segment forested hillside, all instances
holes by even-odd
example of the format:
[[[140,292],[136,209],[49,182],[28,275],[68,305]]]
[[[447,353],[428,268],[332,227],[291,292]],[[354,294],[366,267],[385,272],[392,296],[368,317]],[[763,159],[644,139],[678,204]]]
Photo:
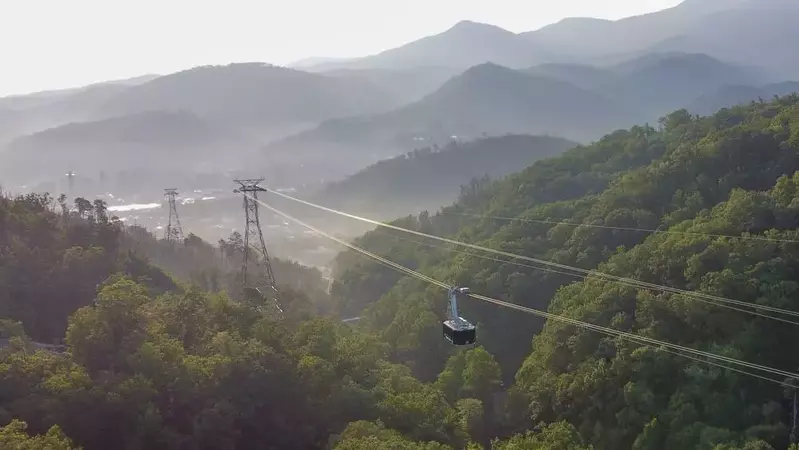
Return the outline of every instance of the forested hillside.
[[[381,161],[339,182],[330,183],[313,196],[313,201],[332,207],[368,214],[372,217],[391,218],[425,209],[433,209],[453,201],[458,195],[462,185],[467,185],[472,178],[501,178],[531,164],[537,160],[557,155],[575,146],[574,142],[559,138],[519,135],[509,135],[466,142],[454,141],[444,146],[417,150],[394,158]]]
[[[10,2],[0,83],[0,106],[0,450],[799,450],[799,240],[799,0],[654,0],[515,5],[456,1],[435,11],[424,2],[361,4],[356,15],[339,3],[274,7],[266,17],[255,2],[210,7],[161,4],[155,16],[138,4],[126,11],[69,1],[31,7],[30,2]],[[115,50],[97,58],[98,41]]]
[[[79,308],[92,304],[96,293],[96,286],[116,272],[146,284],[154,295],[178,288],[175,281],[161,270],[149,264],[141,256],[121,250],[122,224],[109,216],[104,203],[100,201],[93,204],[84,199],[78,202],[78,211],[72,212],[64,197],[54,199],[48,195],[31,194],[16,198],[0,197],[0,318],[23,322],[27,335],[39,341],[48,342],[58,341],[64,336],[68,316]]]
[[[287,314],[282,320],[251,302],[235,300],[223,290],[235,283],[225,269],[240,262],[241,243],[238,235],[220,243],[221,252],[191,235],[183,242],[156,241],[145,229],[126,227],[109,215],[103,202],[76,198],[74,211],[65,201],[45,194],[0,199],[0,448],[61,450],[125,448],[158,449],[328,449],[439,449],[472,448],[491,439],[486,426],[496,421],[489,408],[493,387],[500,384],[499,366],[481,347],[452,357],[438,382],[424,383],[413,377],[409,369],[388,360],[387,346],[372,335],[354,330],[336,320],[314,314],[304,291],[313,291],[319,272],[277,260],[275,268]],[[516,436],[507,445],[523,442],[572,442],[579,438],[572,427],[558,423],[538,434]],[[30,339],[57,341],[64,337],[67,350],[60,353],[33,343]],[[172,278],[141,255],[172,268],[192,285]]]
[[[214,247],[191,234],[183,243],[158,241],[144,229],[125,226],[109,214],[103,201],[53,199],[48,195],[31,195],[0,200],[0,339],[0,443],[11,448],[128,448],[489,449],[662,449],[755,450],[784,449],[796,441],[794,407],[799,392],[784,386],[670,353],[470,300],[462,304],[463,315],[477,323],[480,346],[455,352],[439,335],[446,293],[346,252],[339,257],[332,305],[317,271],[279,260],[274,264],[286,313],[284,320],[236,291],[243,244],[236,234]],[[395,221],[400,226],[564,264],[793,311],[799,273],[799,95],[733,108],[700,119],[680,110],[662,119],[660,129],[641,127],[618,131],[589,146],[581,146],[496,182],[474,180],[451,207]],[[689,296],[638,289],[596,279],[584,281],[501,258],[477,257],[432,241],[376,230],[356,241],[361,246],[441,280],[471,287],[472,291],[599,325],[792,372],[799,366],[799,358],[787,344],[797,339],[796,325],[702,303]],[[327,312],[359,314],[364,307],[362,324],[354,329]],[[67,348],[59,354],[30,341],[59,342],[63,338]]]
[[[660,129],[641,127],[615,132],[590,146],[577,148],[558,158],[541,161],[503,181],[474,186],[454,204],[433,215],[425,213],[395,221],[397,225],[492,248],[645,281],[795,311],[798,272],[799,180],[799,95],[720,111],[713,116],[698,118],[680,110],[662,119]],[[519,432],[537,423],[569,422],[583,440],[598,449],[783,449],[794,441],[793,390],[727,370],[558,323],[545,323],[535,317],[473,301],[462,304],[463,316],[478,322],[479,341],[496,357],[509,390],[503,423],[505,432]],[[585,281],[508,261],[476,257],[433,241],[377,230],[357,240],[357,245],[446,282],[470,286],[474,292],[621,330],[790,371],[799,367],[799,356],[784,346],[798,337],[793,325],[723,309],[685,296],[631,288],[606,281]],[[340,255],[334,293],[341,309],[351,314],[365,307],[365,325],[388,343],[391,357],[409,364],[422,380],[435,380],[450,349],[440,337],[440,320],[444,316],[445,292],[415,279],[404,279],[391,270],[350,252]]]
[[[244,258],[244,248],[243,235],[234,231],[229,238],[221,240],[215,246],[190,233],[180,245],[162,239],[158,239],[143,227],[131,226],[126,228],[121,244],[124,249],[144,256],[150,261],[181,280],[210,292],[226,292],[235,298],[241,297],[241,269]],[[272,257],[270,261],[277,281],[281,288],[302,293],[303,301],[307,298],[308,302],[301,306],[295,305],[307,313],[311,311],[326,311],[331,307],[326,291],[328,283],[318,269],[304,266],[293,261]],[[262,267],[253,266],[250,270],[250,276],[263,278]]]

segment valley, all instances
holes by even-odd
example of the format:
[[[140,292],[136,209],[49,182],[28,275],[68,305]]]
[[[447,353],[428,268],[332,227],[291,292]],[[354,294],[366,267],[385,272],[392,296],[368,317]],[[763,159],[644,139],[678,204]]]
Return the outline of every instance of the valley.
[[[246,61],[244,49],[257,48],[264,58],[310,43],[351,54],[342,35],[322,35],[307,14],[314,11],[346,29],[345,6],[304,12],[296,17],[274,9],[274,19],[302,29],[308,42],[258,41],[259,31],[235,21],[236,49],[228,48],[224,63],[151,71],[143,64],[140,75],[72,88],[0,97],[0,449],[319,449],[319,450],[799,450],[799,355],[789,345],[799,337],[799,5],[793,0],[689,0],[643,15],[614,18],[564,17],[545,26],[515,32],[465,14],[469,5],[457,5],[458,21],[401,45],[351,58],[300,56],[288,65]],[[185,56],[174,51],[221,52],[224,39],[184,22],[184,36],[164,39],[164,53],[170,61]],[[233,7],[218,5],[212,14],[215,30],[223,30]],[[115,53],[96,59],[99,67],[121,64]],[[174,6],[163,5],[157,18],[167,23]],[[122,28],[120,20],[98,10],[98,17]],[[200,4],[192,12],[198,25],[207,12]],[[144,35],[120,48],[144,48]],[[236,14],[264,17],[246,4]],[[125,53],[132,63],[155,55]],[[174,211],[164,191],[174,189]],[[154,36],[163,24],[148,24]]]

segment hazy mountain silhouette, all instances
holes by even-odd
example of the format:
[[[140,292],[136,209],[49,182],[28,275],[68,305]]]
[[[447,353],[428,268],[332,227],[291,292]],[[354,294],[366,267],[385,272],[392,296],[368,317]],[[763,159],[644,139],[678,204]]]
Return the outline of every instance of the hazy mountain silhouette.
[[[527,73],[562,80],[568,82],[585,89],[592,89],[618,81],[619,74],[608,68],[594,66],[585,64],[567,63],[548,63],[534,66],[524,70]]]
[[[367,81],[321,75],[259,63],[246,63],[223,66],[204,66],[164,76],[126,91],[110,100],[98,110],[98,117],[116,116],[152,110],[187,110],[201,117],[230,124],[272,129],[284,127],[292,131],[302,124],[309,126],[327,119],[389,110],[397,105],[390,94]]]
[[[338,63],[350,60],[352,58],[344,58],[322,57],[308,57],[292,62],[286,66],[290,68],[301,69],[312,68],[320,65],[334,63]]]
[[[533,31],[516,34],[492,25],[464,21],[447,30],[371,56],[315,65],[308,70],[328,70],[338,68],[412,68],[420,66],[444,66],[464,69],[484,62],[491,62],[513,68],[520,68],[550,63],[609,64],[655,52],[703,53],[722,61],[761,66],[769,69],[780,79],[790,78],[799,68],[799,59],[793,50],[793,43],[799,41],[799,29],[793,25],[799,21],[799,2],[792,0],[686,0],[677,6],[652,13],[612,21],[592,18],[569,18]]]
[[[53,179],[69,169],[92,173],[115,170],[135,170],[159,165],[161,169],[179,169],[185,171],[216,171],[224,169],[234,154],[249,150],[257,144],[248,141],[227,127],[198,117],[188,112],[169,112],[155,111],[129,115],[100,121],[68,124],[19,138],[8,144],[6,152],[0,155],[0,171],[5,178],[20,181]]]
[[[102,82],[74,88],[51,90],[37,92],[26,94],[0,97],[0,108],[16,110],[21,110],[45,106],[64,100],[72,96],[81,94],[86,91],[107,88],[119,87],[120,88],[129,87],[145,83],[159,77],[161,75],[150,74],[129,78]]]
[[[601,67],[581,64],[556,63],[534,66],[524,72],[543,75],[568,81],[585,89],[592,90],[615,100],[637,114],[638,121],[654,121],[663,115],[696,101],[705,106],[715,104],[714,96],[730,97],[716,103],[726,106],[737,104],[735,97],[745,102],[758,98],[761,91],[752,87],[757,92],[743,93],[736,96],[735,92],[747,86],[757,86],[762,84],[769,78],[756,68],[724,63],[706,55],[672,52],[649,54],[613,65]],[[789,84],[775,84],[767,91],[769,98],[775,94],[785,95],[789,92]],[[701,110],[708,114],[714,112],[703,107]],[[727,87],[733,87],[732,92],[726,91]]]
[[[5,97],[0,99],[0,151],[2,151],[2,144],[13,138],[73,122],[89,120],[94,116],[95,110],[107,100],[129,88],[149,81],[158,77],[158,75],[146,75],[133,78],[104,82],[76,88],[38,92],[30,94]]]
[[[111,155],[121,155],[121,149],[156,154],[121,140],[126,125],[165,113],[164,123],[148,125],[156,136],[153,149],[164,149],[165,128],[174,126],[176,135],[190,132],[178,117],[191,116],[209,142],[245,142],[242,147],[267,145],[268,166],[289,180],[300,173],[316,181],[351,174],[367,164],[418,148],[452,141],[506,133],[549,134],[586,142],[620,127],[650,121],[685,105],[701,110],[783,91],[776,87],[749,89],[796,77],[773,75],[799,72],[799,59],[792,46],[799,41],[799,3],[793,0],[688,0],[671,9],[615,21],[572,18],[529,33],[516,34],[492,25],[463,21],[445,31],[372,56],[345,60],[312,59],[298,62],[304,71],[258,63],[200,67],[164,76],[154,76],[0,99],[0,147],[18,136],[30,134],[7,145],[20,158],[20,148],[56,148],[52,137],[73,129],[84,134],[70,137],[59,153],[75,153],[76,161],[102,147]],[[198,144],[200,158],[211,145]]]
[[[454,138],[471,139],[486,135],[502,135],[507,133],[548,134],[583,142],[587,142],[615,129],[643,122],[655,122],[662,116],[690,104],[699,97],[729,86],[763,84],[763,76],[752,68],[724,63],[706,55],[671,52],[645,55],[619,64],[603,67],[562,63],[545,64],[518,71],[490,63],[478,65],[449,80],[439,89],[416,102],[386,113],[327,121],[315,128],[276,142],[266,148],[270,159],[285,164],[302,163],[305,169],[316,164],[315,173],[335,178],[356,170],[359,166],[427,145],[444,145]]]
[[[400,47],[388,50],[378,54],[337,63],[317,65],[313,70],[328,70],[344,68],[377,68],[390,69],[435,66],[462,69],[488,62],[519,68],[529,66],[547,56],[532,43],[516,34],[496,26],[468,21],[461,21],[446,31],[414,41]]]
[[[608,98],[563,81],[524,73],[494,64],[486,63],[472,68],[446,82],[442,87],[419,101],[387,113],[328,121],[313,129],[271,144],[266,148],[265,153],[271,161],[287,162],[291,160],[324,165],[331,173],[346,174],[366,164],[417,148],[435,144],[444,145],[453,139],[471,139],[486,135],[523,134],[548,134],[583,141],[588,141],[618,127],[629,125],[634,118]]]
[[[648,51],[685,51],[705,53],[723,60],[737,63],[754,65],[769,69],[778,79],[795,78],[799,68],[799,57],[795,50],[795,43],[799,41],[799,28],[795,27],[799,20],[799,2],[792,0],[737,0],[735,4],[706,16],[700,21],[696,21],[671,37],[648,49]]]
[[[641,113],[640,120],[652,121],[669,112],[682,107],[699,96],[729,85],[761,84],[764,80],[756,71],[746,67],[727,64],[703,54],[651,54],[614,66],[610,69],[615,76],[610,82],[594,87],[597,91]]]
[[[572,61],[606,55],[621,54],[630,54],[643,51],[665,40],[680,34],[713,13],[731,8],[747,0],[687,0],[674,7],[648,14],[629,17],[614,21],[590,18],[569,18],[537,30],[519,34],[533,44],[545,48],[559,60],[567,60]],[[687,52],[692,49],[682,49]]]
[[[727,86],[701,96],[686,106],[687,110],[694,114],[705,115],[711,114],[721,109],[760,100],[769,101],[776,96],[780,97],[799,92],[799,82],[784,82],[757,87],[751,86]]]
[[[414,102],[438,89],[443,83],[454,76],[458,75],[461,71],[445,67],[419,67],[407,69],[336,69],[324,72],[325,75],[347,78],[354,80],[362,80],[377,86],[392,96],[395,102],[401,105]]]

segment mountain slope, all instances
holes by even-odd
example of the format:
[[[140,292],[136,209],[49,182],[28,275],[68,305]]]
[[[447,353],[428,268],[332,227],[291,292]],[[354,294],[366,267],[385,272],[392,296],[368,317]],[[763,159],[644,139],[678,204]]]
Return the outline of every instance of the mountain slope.
[[[455,400],[446,399],[437,386],[414,379],[404,367],[388,362],[384,344],[334,319],[314,315],[308,298],[294,285],[322,284],[317,271],[283,265],[279,283],[285,313],[278,321],[271,311],[225,289],[240,286],[238,262],[244,249],[241,240],[224,243],[229,265],[220,262],[218,249],[191,235],[181,244],[155,240],[139,227],[126,228],[106,215],[101,202],[89,203],[89,212],[52,211],[52,196],[32,194],[11,199],[0,195],[0,312],[0,386],[4,392],[0,446],[4,449],[95,450],[133,448],[273,449],[324,449],[349,422],[372,419],[387,427],[400,428],[416,415],[408,434],[455,444],[469,439],[466,428],[457,424]],[[173,260],[197,285],[180,282],[147,262],[140,252],[142,244],[165,260]],[[59,354],[29,340],[64,343],[67,350]],[[21,421],[26,422],[32,435],[51,430],[30,440]],[[431,399],[420,410],[418,399]],[[64,434],[74,439],[74,446],[65,442]]]
[[[543,57],[541,51],[526,40],[513,33],[496,26],[468,21],[462,21],[442,33],[420,39],[399,47],[374,55],[339,63],[318,65],[314,70],[328,70],[336,68],[359,68],[405,69],[419,67],[437,66],[463,70],[472,66],[490,62],[511,67],[527,67]]]
[[[435,91],[449,79],[459,74],[459,71],[444,67],[417,67],[408,69],[336,69],[323,72],[324,75],[364,81],[378,87],[392,96],[396,103],[402,105],[412,103]]]
[[[549,63],[534,66],[524,70],[525,73],[552,78],[568,82],[584,89],[592,90],[600,86],[607,85],[618,81],[619,75],[613,69],[583,64],[553,63]]]
[[[614,21],[588,18],[569,18],[537,30],[519,34],[524,38],[534,44],[545,48],[559,60],[574,61],[587,60],[599,62],[596,58],[602,56],[632,54],[643,51],[665,40],[681,34],[692,26],[710,26],[705,19],[714,13],[728,9],[749,0],[687,0],[676,6],[652,13],[629,17]],[[682,49],[687,52],[696,52],[698,49]]]
[[[733,108],[714,117],[693,118],[681,111],[668,115],[660,131],[645,126],[616,132],[591,145],[536,164],[502,181],[464,193],[458,202],[435,215],[404,218],[396,222],[399,226],[571,266],[777,308],[796,310],[795,293],[799,256],[796,251],[799,172],[799,95],[768,103]],[[472,300],[462,304],[462,316],[477,322],[485,348],[496,355],[509,383],[518,368],[508,402],[509,427],[526,427],[531,418],[546,423],[568,420],[594,448],[787,448],[792,404],[784,401],[783,386],[557,322],[548,322]],[[797,367],[799,356],[778,346],[798,333],[793,326],[704,303],[688,296],[639,289],[593,278],[582,281],[566,275],[467,254],[465,249],[439,248],[393,238],[393,233],[375,230],[356,241],[356,245],[450,283],[470,286],[473,292],[620,330],[775,367]],[[334,291],[348,314],[366,306],[363,323],[391,343],[397,357],[412,364],[419,377],[435,376],[448,347],[442,343],[437,321],[445,315],[445,294],[435,286],[404,277],[348,251],[340,255]],[[517,218],[513,222],[486,217],[464,218],[460,213]],[[624,231],[620,228],[657,229],[671,233]],[[749,235],[774,241],[737,239]],[[758,439],[765,443],[746,446],[742,443]],[[532,353],[525,347],[533,335]],[[420,321],[431,314],[436,320]]]
[[[0,98],[0,146],[6,141],[20,136],[37,132],[69,123],[91,120],[94,116],[96,109],[111,98],[129,88],[156,79],[156,75],[147,75],[134,78],[98,83],[78,88],[41,92],[32,94]]]
[[[86,91],[114,87],[128,87],[142,84],[155,79],[160,76],[151,74],[125,79],[107,81],[74,88],[45,91],[19,95],[15,95],[4,97],[0,97],[0,108],[4,108],[16,110],[22,110],[44,106],[64,100],[73,96],[78,95]]]
[[[345,173],[364,161],[372,162],[417,148],[422,145],[445,144],[455,136],[461,139],[471,139],[485,134],[500,135],[508,133],[529,134],[547,134],[585,141],[599,136],[605,131],[624,126],[633,120],[631,115],[608,99],[565,82],[544,77],[529,75],[493,64],[484,64],[472,68],[444,84],[440,89],[417,102],[385,114],[326,122],[314,129],[270,145],[264,152],[273,160],[283,161],[300,157],[307,163],[329,164],[328,169]]]
[[[651,54],[618,64],[610,68],[617,76],[603,85],[594,88],[599,92],[639,111],[643,114],[642,119],[653,121],[668,112],[684,106],[699,96],[729,85],[752,84],[759,84],[764,80],[756,71],[748,67],[726,64],[704,54],[664,53],[666,54]]]
[[[777,79],[791,78],[799,66],[799,58],[794,57],[791,46],[797,39],[797,30],[792,25],[799,17],[799,4],[791,0],[686,0],[676,6],[655,12],[612,21],[592,18],[569,18],[533,31],[516,34],[491,25],[464,21],[441,33],[423,38],[378,54],[354,59],[317,64],[307,70],[320,71],[345,68],[354,69],[376,68],[407,69],[425,66],[440,66],[461,69],[488,62],[515,68],[551,63],[592,64],[604,65],[657,52],[705,53],[720,60],[763,67],[773,72]]]
[[[799,69],[799,60],[793,50],[793,42],[799,41],[799,31],[794,25],[799,19],[799,4],[789,0],[747,0],[736,7],[715,13],[655,45],[646,50],[651,51],[681,51],[706,53],[716,58],[741,64],[748,64],[768,68],[779,79],[793,79]]]
[[[557,155],[577,145],[565,139],[522,135],[511,135],[502,137],[481,139],[464,143],[451,143],[442,148],[419,150],[374,164],[339,182],[329,184],[312,197],[312,201],[335,208],[367,214],[371,217],[391,218],[427,209],[434,209],[457,198],[462,186],[468,184],[472,179],[487,176],[493,179],[502,177],[543,158]]]
[[[638,114],[638,120],[654,122],[666,113],[685,106],[701,96],[707,95],[729,86],[760,85],[768,79],[760,70],[747,66],[724,63],[707,55],[675,52],[653,53],[623,61],[617,64],[602,67],[577,64],[545,64],[528,68],[526,73],[537,74],[568,81],[583,88],[595,91],[624,105]],[[716,110],[704,110],[710,114]],[[789,93],[780,91],[782,95]]]
[[[731,86],[725,87],[701,96],[686,106],[686,109],[695,114],[699,114],[706,115],[722,109],[744,104],[754,101],[762,100],[767,101],[776,96],[780,97],[799,92],[799,82],[784,82],[757,87],[751,86]]]
[[[102,117],[113,116],[156,110],[187,110],[199,116],[229,123],[266,125],[280,124],[314,123],[330,118],[378,112],[395,106],[390,95],[367,82],[338,77],[331,77],[257,63],[223,65],[196,68],[161,77],[131,89],[110,100],[99,109],[97,114]]]
[[[32,180],[46,180],[58,177],[69,168],[96,173],[103,170],[133,170],[151,168],[156,165],[166,170],[179,169],[184,171],[217,170],[225,167],[225,161],[233,155],[253,148],[255,144],[245,139],[229,128],[200,118],[188,112],[147,112],[98,121],[68,124],[16,139],[7,145],[7,149],[0,157],[3,175],[9,179],[25,182]]]
[[[334,63],[346,61],[350,58],[342,58],[320,57],[306,57],[288,64],[287,67],[297,69],[311,69],[317,66]]]
[[[465,241],[494,247],[507,242],[515,247],[513,252],[592,269],[616,252],[620,245],[630,249],[644,240],[646,233],[619,232],[562,225],[502,221],[489,219],[466,219],[450,214],[462,212],[526,219],[653,229],[659,226],[671,227],[727,199],[734,187],[755,190],[771,188],[781,175],[799,170],[799,161],[795,156],[799,96],[770,103],[738,107],[714,117],[693,119],[683,112],[675,112],[665,119],[663,132],[642,126],[611,134],[592,145],[567,152],[560,157],[539,161],[523,171],[504,180],[463,194],[455,204],[432,218],[427,232],[452,236],[462,235]],[[415,266],[422,267],[428,259],[446,258],[442,269],[446,274],[449,260],[453,263],[453,280],[462,279],[495,295],[506,295],[503,285],[520,268],[444,254],[418,250]],[[571,278],[525,270],[520,272],[548,291],[540,296],[525,298],[524,285],[519,285],[517,301],[529,306],[547,304],[554,289]],[[368,266],[384,275],[384,269],[344,253],[340,259],[340,273],[354,270],[346,277],[364,278],[376,274],[358,272]],[[343,284],[339,291],[348,302],[371,301],[394,286],[385,283],[382,291],[352,292]],[[384,251],[391,243],[377,232],[363,237],[359,244],[390,258]],[[507,363],[521,356],[515,348],[496,348],[498,357]],[[390,303],[409,293],[398,291],[384,299],[386,309],[402,306]],[[480,317],[487,325],[495,314],[480,308]],[[530,331],[530,325],[519,325],[521,335]],[[417,220],[403,221],[404,226],[419,226]],[[383,310],[378,317],[394,317]],[[492,281],[484,278],[495,275],[499,278]],[[402,254],[415,253],[409,247]],[[494,330],[513,328],[502,326]]]

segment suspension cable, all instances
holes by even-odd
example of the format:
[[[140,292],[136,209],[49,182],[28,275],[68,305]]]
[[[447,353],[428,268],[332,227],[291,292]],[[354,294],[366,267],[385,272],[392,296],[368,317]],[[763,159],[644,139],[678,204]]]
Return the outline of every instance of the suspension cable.
[[[547,266],[581,273],[587,276],[601,278],[640,288],[647,288],[658,291],[684,295],[696,299],[704,299],[719,304],[730,304],[753,309],[773,312],[792,316],[799,317],[799,312],[765,305],[760,305],[699,292],[692,291],[655,284],[625,277],[617,276],[594,270],[589,270],[554,262],[494,249],[474,244],[467,243],[422,232],[408,229],[374,220],[315,204],[304,200],[298,199],[270,189],[269,192],[293,201],[318,209],[382,227],[420,236],[447,243],[508,257],[527,261]],[[746,310],[747,313],[799,326],[799,323],[788,320]],[[511,264],[515,262],[507,261]]]
[[[664,341],[593,324],[574,319],[477,294],[470,294],[470,297],[500,306],[524,312],[550,320],[561,322],[601,333],[610,334],[631,341],[654,347],[660,346],[672,350],[703,357],[714,360],[726,362],[772,374],[789,378],[799,378],[798,374],[762,365],[736,359]],[[428,276],[408,268],[326,233],[259,200],[260,205],[281,216],[351,249],[381,262],[401,272],[444,289],[449,290],[451,286]],[[778,380],[747,372],[741,369],[729,368],[732,370],[776,383],[781,385],[794,386]],[[717,363],[713,365],[722,366]]]
[[[516,262],[511,260],[506,260],[476,253],[457,250],[454,248],[448,248],[442,245],[427,243],[386,233],[386,236],[424,246],[440,249],[451,252],[475,257],[481,259],[510,264],[518,266],[530,268],[534,270],[564,275],[585,280],[597,280],[629,286],[628,284],[618,282],[611,280],[561,271],[554,269]],[[720,304],[700,298],[695,298],[694,300],[707,304],[768,319],[799,326],[799,322],[758,312],[735,307],[730,305]]]

